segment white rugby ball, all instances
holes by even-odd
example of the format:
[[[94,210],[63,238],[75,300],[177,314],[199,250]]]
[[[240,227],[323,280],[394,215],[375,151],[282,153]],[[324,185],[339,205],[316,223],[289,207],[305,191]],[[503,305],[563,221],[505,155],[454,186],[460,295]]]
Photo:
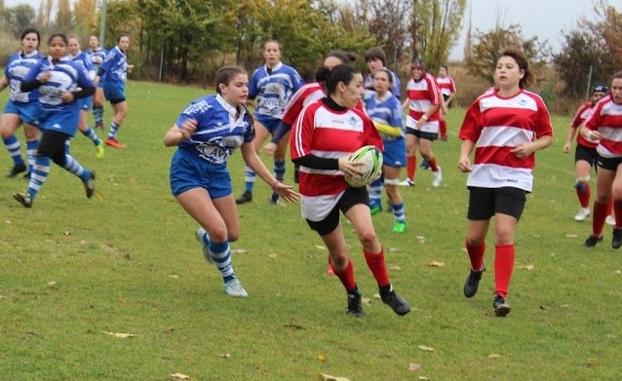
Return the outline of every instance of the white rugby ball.
[[[372,145],[368,145],[362,147],[350,155],[349,160],[357,162],[361,162],[364,164],[359,168],[363,175],[360,177],[344,174],[345,180],[351,187],[363,187],[370,184],[381,176],[383,160],[382,152]]]

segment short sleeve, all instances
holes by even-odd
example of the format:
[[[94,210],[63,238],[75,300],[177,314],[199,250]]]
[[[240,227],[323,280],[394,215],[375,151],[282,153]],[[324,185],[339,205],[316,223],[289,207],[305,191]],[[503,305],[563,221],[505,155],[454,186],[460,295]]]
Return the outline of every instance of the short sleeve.
[[[402,110],[401,105],[397,98],[393,97],[393,102],[391,109],[391,117],[389,123],[391,126],[396,127],[402,127],[403,123]]]
[[[600,116],[602,108],[602,103],[599,103],[585,123],[585,125],[588,129],[593,130],[597,130],[600,124]]]
[[[462,141],[467,140],[471,141],[475,143],[479,138],[480,133],[482,128],[481,121],[481,114],[479,104],[479,100],[477,100],[471,104],[466,113],[459,132],[459,137]]]
[[[248,94],[249,99],[253,99],[257,97],[258,93],[258,89],[259,71],[261,69],[257,69],[253,74],[249,82],[249,96]]]
[[[254,122],[253,121],[252,117],[248,114],[249,110],[246,110],[246,112],[245,119],[248,124],[248,127],[244,134],[244,143],[248,143],[252,142],[255,136]]]
[[[303,109],[301,116],[297,120],[292,129],[290,140],[290,153],[293,160],[311,154],[311,148],[314,132],[314,121],[315,111],[318,107],[314,102],[312,104]]]
[[[179,127],[183,125],[187,120],[193,119],[199,123],[204,119],[205,115],[211,108],[208,104],[204,99],[199,99],[201,100],[191,102],[182,112],[177,119],[176,124]]]
[[[538,110],[537,117],[536,126],[535,130],[536,138],[539,138],[543,136],[553,136],[553,131],[552,124],[550,119],[550,115],[545,103],[540,99],[538,103]]]

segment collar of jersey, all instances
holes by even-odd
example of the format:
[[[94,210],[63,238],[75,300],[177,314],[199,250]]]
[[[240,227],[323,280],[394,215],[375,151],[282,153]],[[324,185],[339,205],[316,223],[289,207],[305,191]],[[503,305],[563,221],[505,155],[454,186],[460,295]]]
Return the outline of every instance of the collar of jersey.
[[[376,92],[375,94],[375,98],[378,103],[380,103],[384,102],[389,99],[392,95],[391,91],[389,90],[388,89],[382,97],[378,97]]]
[[[273,73],[283,67],[283,63],[281,62],[279,62],[279,63],[272,68],[271,67],[271,72]],[[267,65],[264,65],[264,69],[268,72],[268,68]]]
[[[80,56],[80,55],[82,52],[83,51],[79,51],[76,55],[73,55],[69,54],[68,57],[69,57],[73,60],[74,60]]]
[[[35,50],[29,54],[23,54],[22,52],[22,58],[31,58],[36,56],[40,54],[39,53],[38,50]]]
[[[231,117],[235,119],[236,115],[238,111],[235,106],[230,105],[220,94],[216,94],[216,99],[227,112],[229,113]],[[240,114],[238,118],[239,119],[243,118],[245,114],[246,111],[244,107],[241,107]]]

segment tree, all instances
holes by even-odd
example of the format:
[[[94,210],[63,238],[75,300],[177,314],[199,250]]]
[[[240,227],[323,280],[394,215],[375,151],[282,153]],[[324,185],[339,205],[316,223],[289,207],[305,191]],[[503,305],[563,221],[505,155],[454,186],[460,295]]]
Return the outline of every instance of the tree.
[[[73,19],[73,14],[71,10],[71,6],[69,0],[58,0],[57,6],[58,6],[57,12],[56,14],[55,25],[58,30],[66,32],[66,33],[72,31],[74,26]]]
[[[95,32],[97,26],[98,16],[96,0],[77,0],[74,4],[74,8],[75,30],[81,37],[85,37]]]
[[[21,4],[14,7],[5,8],[4,16],[10,28],[11,33],[17,38],[20,37],[23,30],[34,25],[35,17],[35,12],[33,8],[29,5],[25,4]]]
[[[409,38],[409,21],[408,17],[411,6],[410,1],[394,0],[366,0],[360,2],[359,7],[364,13],[369,13],[369,31],[371,35],[376,37],[377,44],[382,47],[386,54],[389,62],[387,64],[395,69],[400,59],[404,54],[406,50]]]

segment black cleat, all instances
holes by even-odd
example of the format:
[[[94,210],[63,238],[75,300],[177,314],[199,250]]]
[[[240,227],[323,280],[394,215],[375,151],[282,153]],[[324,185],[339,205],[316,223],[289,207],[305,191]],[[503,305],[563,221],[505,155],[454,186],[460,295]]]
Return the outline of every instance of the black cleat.
[[[505,298],[503,296],[499,295],[495,295],[494,299],[492,304],[495,312],[496,316],[500,317],[504,317],[508,314],[509,314],[511,310],[511,306],[507,303]]]
[[[246,191],[237,199],[236,200],[236,204],[242,204],[247,203],[252,201],[252,192],[248,191]]]
[[[11,170],[6,176],[9,178],[13,178],[17,176],[20,173],[26,172],[28,170],[27,169],[26,165],[22,164],[18,164],[20,165],[14,165]]]
[[[101,122],[96,122],[94,128],[97,129],[104,129],[103,123]]]
[[[481,268],[483,269],[479,271],[471,270],[469,274],[465,280],[463,290],[465,297],[470,298],[476,295],[478,290],[478,286],[484,271],[485,271],[485,268]]]
[[[590,235],[584,242],[584,246],[590,248],[594,247],[595,245],[601,241],[602,241],[603,237],[602,236],[598,237],[594,235]]]
[[[390,284],[387,286],[379,288],[379,292],[383,303],[391,307],[396,314],[400,316],[403,316],[407,314],[411,311],[411,307],[406,300],[396,293],[393,289],[392,285]]]
[[[15,193],[14,195],[13,193],[13,198],[19,202],[26,208],[31,208],[33,202],[31,198],[28,194],[22,193]]]
[[[32,172],[28,171],[21,177],[25,180],[29,180],[28,181],[30,180],[31,173]]]
[[[272,204],[277,205],[279,201],[279,195],[275,192],[273,192],[271,196],[270,201]]]
[[[359,318],[364,316],[365,313],[362,307],[361,293],[357,286],[352,292],[347,292],[347,307],[346,314],[352,316]]]
[[[91,170],[90,173],[90,177],[87,181],[83,182],[83,183],[85,190],[86,196],[87,198],[91,198],[95,192],[95,185],[94,181],[96,178],[96,174],[95,170]]]
[[[613,249],[619,249],[622,245],[622,228],[614,228],[613,230],[613,234],[611,244]]]

